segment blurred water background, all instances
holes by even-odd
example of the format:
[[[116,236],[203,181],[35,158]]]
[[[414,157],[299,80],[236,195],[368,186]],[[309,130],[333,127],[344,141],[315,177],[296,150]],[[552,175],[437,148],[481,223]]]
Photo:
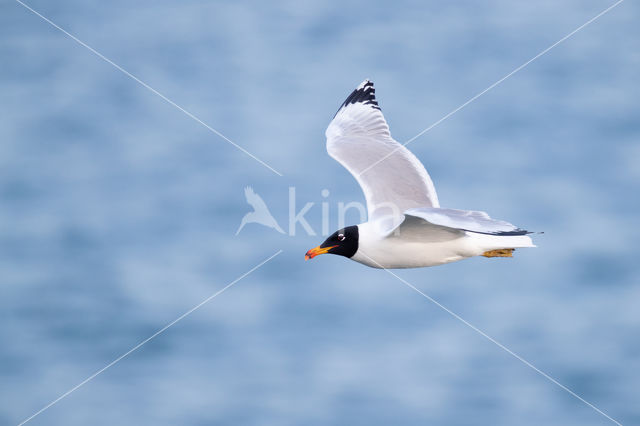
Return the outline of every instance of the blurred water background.
[[[283,227],[287,227],[289,186],[296,187],[298,207],[315,202],[306,218],[319,232],[322,200],[331,205],[331,232],[337,227],[337,202],[364,201],[353,177],[325,153],[324,131],[339,104],[365,77],[375,81],[378,98],[395,138],[404,142],[614,2],[610,1],[365,2],[361,1],[295,2],[127,1],[31,1],[29,5],[281,172],[279,177],[13,1],[0,3],[0,424],[15,425],[279,249],[285,252],[31,421],[32,425],[420,425],[603,425],[611,422],[384,272],[332,255],[304,263],[303,253],[323,240],[301,230],[291,237],[254,224],[234,236],[241,219],[248,210],[242,188],[251,184]],[[534,237],[539,249],[519,250],[514,259],[473,259],[434,268],[402,271],[398,274],[622,423],[640,425],[640,263],[638,259],[640,196],[640,35],[638,3],[627,1],[409,145],[431,173],[443,206],[479,210],[546,234]]]

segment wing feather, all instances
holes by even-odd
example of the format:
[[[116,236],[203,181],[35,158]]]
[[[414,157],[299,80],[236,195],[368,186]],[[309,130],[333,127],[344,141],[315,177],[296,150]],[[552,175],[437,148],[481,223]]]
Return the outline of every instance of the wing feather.
[[[432,181],[423,165],[411,152],[392,138],[388,126],[375,98],[375,90],[371,81],[365,80],[351,94],[340,107],[326,131],[328,153],[341,164],[355,177],[362,189],[366,198],[369,220],[388,215],[399,216],[407,209],[418,207],[439,207],[437,195]],[[388,156],[385,160],[370,168],[373,164]]]
[[[432,224],[459,230],[485,234],[489,234],[502,236],[517,235],[524,235],[532,233],[519,228],[508,222],[490,218],[487,213],[479,211],[472,211],[451,209],[429,208],[413,208],[404,212],[405,215],[420,218]]]

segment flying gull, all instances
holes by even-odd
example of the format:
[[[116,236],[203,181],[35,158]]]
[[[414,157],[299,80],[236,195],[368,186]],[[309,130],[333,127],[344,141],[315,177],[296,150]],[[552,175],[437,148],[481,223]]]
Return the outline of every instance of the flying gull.
[[[515,248],[534,247],[528,232],[505,221],[492,219],[486,212],[441,208],[433,182],[421,162],[406,148],[392,138],[388,126],[375,97],[373,82],[365,80],[346,98],[326,130],[327,152],[353,175],[363,190],[367,202],[368,222],[338,230],[317,247],[308,251],[305,256],[306,260],[325,253],[340,255],[374,268],[411,268],[433,266],[452,262],[475,256],[496,257],[511,257]]]

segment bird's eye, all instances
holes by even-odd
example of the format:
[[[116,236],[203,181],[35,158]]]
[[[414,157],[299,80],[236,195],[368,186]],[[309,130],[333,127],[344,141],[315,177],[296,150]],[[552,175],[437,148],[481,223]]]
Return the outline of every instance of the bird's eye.
[[[346,237],[345,238],[344,234],[338,234],[337,238],[338,238],[339,241],[344,241]]]

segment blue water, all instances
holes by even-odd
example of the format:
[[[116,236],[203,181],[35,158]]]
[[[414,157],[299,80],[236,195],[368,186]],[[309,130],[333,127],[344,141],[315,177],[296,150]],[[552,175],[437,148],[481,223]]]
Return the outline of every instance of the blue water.
[[[298,229],[293,237],[250,223],[235,237],[241,218],[249,209],[242,189],[249,184],[262,196],[281,226],[287,228],[289,187],[296,187],[297,208],[315,202],[306,219],[319,232],[322,201],[330,207],[332,232],[337,226],[337,202],[364,201],[355,180],[325,153],[324,131],[338,105],[362,79],[371,78],[394,137],[407,140],[613,3],[605,1],[531,2],[415,2],[229,3],[197,1],[91,2],[34,0],[29,5],[282,173],[281,178],[13,1],[0,3],[0,425],[19,423],[280,249],[283,253],[29,422],[34,425],[391,425],[541,425],[605,425],[604,417],[388,274],[331,255],[304,262],[303,253],[323,240]],[[640,80],[638,4],[625,2],[409,145],[431,172],[443,206],[481,210],[545,234],[534,236],[539,248],[518,251],[514,259],[472,259],[435,268],[401,271],[397,274],[623,424],[640,424],[640,265],[636,243],[640,240]]]

